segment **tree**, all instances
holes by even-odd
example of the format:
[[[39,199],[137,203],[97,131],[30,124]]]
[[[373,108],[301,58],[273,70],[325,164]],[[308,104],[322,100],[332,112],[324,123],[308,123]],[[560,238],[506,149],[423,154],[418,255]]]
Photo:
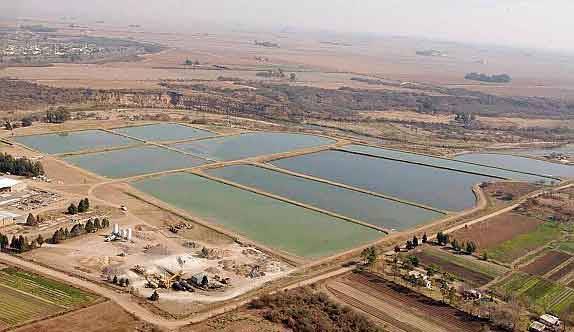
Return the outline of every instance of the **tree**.
[[[94,221],[94,227],[97,231],[98,230],[102,228],[99,218],[95,218]]]
[[[60,235],[60,233],[59,231],[55,231],[51,239],[51,243],[54,244],[58,244],[62,239]]]
[[[117,284],[118,283],[118,279],[117,275],[114,275],[113,279],[112,283],[113,281],[113,284]]]
[[[489,257],[488,256],[488,252],[485,250],[482,254],[481,258],[483,259],[481,260],[488,261]]]
[[[69,215],[74,215],[78,213],[78,209],[76,205],[73,203],[71,203],[70,206],[69,206],[67,211]]]
[[[88,233],[92,233],[96,231],[96,227],[95,229],[93,222],[90,220],[89,219],[85,226],[85,231]]]
[[[102,223],[102,228],[108,228],[110,224],[108,219],[107,218],[103,218]]]
[[[290,79],[291,81],[295,81],[296,79],[296,74],[295,73],[291,73],[290,75]]]
[[[422,243],[425,244],[428,242],[427,234],[425,232],[422,237]]]
[[[417,267],[419,266],[419,259],[418,257],[413,255],[409,255],[407,258],[407,260],[412,266]]]
[[[399,253],[401,250],[400,246],[398,245],[397,244],[394,248],[394,252],[397,253]]]
[[[468,241],[466,244],[466,252],[469,254],[473,254],[476,250],[477,249],[476,244],[472,241]]]
[[[406,243],[406,249],[409,250],[413,249],[413,244],[411,240],[407,240]]]
[[[72,237],[76,237],[80,235],[82,235],[81,234],[83,230],[81,224],[77,224],[73,226],[70,232],[70,234]]]
[[[414,248],[415,248],[419,245],[419,241],[417,237],[415,236],[417,235],[413,236],[412,243]]]
[[[461,247],[458,241],[459,240],[454,239],[451,241],[451,245],[453,249],[457,252],[459,252],[461,249]]]
[[[430,264],[426,269],[427,275],[429,278],[434,276],[435,274],[439,272],[439,270],[438,266],[434,264]]]
[[[3,250],[8,246],[9,242],[8,237],[5,235],[0,233],[0,249]]]
[[[154,291],[150,297],[149,298],[150,301],[158,301],[159,299],[159,295],[157,291],[158,290],[154,290]]]
[[[43,245],[44,241],[44,239],[40,233],[36,239],[36,242],[39,248],[40,247]]]
[[[84,201],[84,210],[85,208],[84,212],[87,212],[90,208],[90,203],[88,198],[86,198],[88,197],[84,198],[83,203]]]
[[[26,221],[26,225],[29,226],[36,226],[37,224],[37,220],[32,213],[29,213],[29,214]]]
[[[186,59],[184,63],[186,65],[191,65],[195,64],[192,62],[194,61],[190,59]]]
[[[27,239],[27,238],[20,234],[18,244],[19,244],[18,249],[20,252],[24,252],[29,250],[29,243]]]
[[[24,117],[22,120],[22,125],[23,127],[27,127],[32,126],[33,122],[32,118],[30,117]]]
[[[373,246],[366,248],[361,252],[361,256],[365,262],[365,264],[371,267],[375,264],[378,258],[378,254],[376,248]]]
[[[68,228],[65,228],[63,235],[64,235],[63,238],[66,239],[70,238],[70,234]]]
[[[59,108],[56,110],[50,110],[46,112],[46,116],[47,122],[52,123],[62,123],[70,119],[71,115],[69,111],[63,108]]]
[[[202,279],[201,284],[204,287],[206,287],[208,284],[209,283],[208,278],[205,274]]]

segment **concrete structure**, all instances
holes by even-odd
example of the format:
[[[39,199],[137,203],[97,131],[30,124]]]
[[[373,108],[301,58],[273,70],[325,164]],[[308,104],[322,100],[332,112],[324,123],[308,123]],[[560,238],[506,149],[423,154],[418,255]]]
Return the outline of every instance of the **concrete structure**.
[[[6,193],[19,192],[24,191],[27,187],[26,183],[22,181],[16,180],[6,177],[0,177],[0,193]]]
[[[0,210],[0,228],[11,225],[16,223],[21,216],[7,211]]]

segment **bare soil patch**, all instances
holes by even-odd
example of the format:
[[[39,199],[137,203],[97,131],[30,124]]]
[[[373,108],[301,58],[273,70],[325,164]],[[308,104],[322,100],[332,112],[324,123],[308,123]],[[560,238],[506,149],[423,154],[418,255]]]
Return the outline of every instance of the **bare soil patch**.
[[[539,224],[543,224],[540,220],[511,212],[500,215],[458,230],[452,234],[452,238],[456,238],[460,242],[474,241],[477,244],[479,252],[480,251],[493,247],[501,243],[511,239],[519,235],[528,233],[535,230]]]
[[[573,256],[559,251],[550,251],[545,254],[529,264],[521,268],[522,271],[527,273],[541,276],[549,272]]]
[[[553,273],[547,278],[551,280],[552,281],[558,281],[569,274],[574,271],[574,261],[571,261],[571,262],[561,268]]]
[[[179,332],[210,332],[214,331],[231,332],[241,331],[244,332],[277,332],[286,331],[286,329],[279,325],[268,321],[251,311],[241,310],[211,319],[199,324],[189,326],[179,329]]]
[[[98,331],[115,332],[128,332],[135,331],[144,325],[122,309],[121,307],[112,302],[108,301],[83,309],[28,325],[15,330],[19,332],[31,332],[48,331],[52,332],[65,331],[71,331],[94,332]]]

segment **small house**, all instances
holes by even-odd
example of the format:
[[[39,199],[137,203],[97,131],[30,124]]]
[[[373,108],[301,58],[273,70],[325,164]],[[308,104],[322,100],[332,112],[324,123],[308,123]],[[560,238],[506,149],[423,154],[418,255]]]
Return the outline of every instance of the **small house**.
[[[545,314],[540,316],[539,321],[547,327],[555,331],[561,330],[560,329],[562,324],[559,318],[555,316],[549,314]]]

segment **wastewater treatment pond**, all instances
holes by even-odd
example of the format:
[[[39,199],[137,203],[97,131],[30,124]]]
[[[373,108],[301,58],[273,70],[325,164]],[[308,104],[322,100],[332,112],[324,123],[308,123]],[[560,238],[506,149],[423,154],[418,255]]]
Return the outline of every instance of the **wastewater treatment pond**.
[[[131,183],[136,188],[204,220],[224,227],[266,246],[284,251],[301,257],[314,258],[328,255],[356,247],[383,237],[384,233],[374,229],[330,216],[285,202],[234,187],[196,175],[187,173],[175,174],[141,180]]]
[[[272,154],[336,143],[332,139],[311,135],[287,133],[263,132],[257,132],[232,136],[215,138],[192,142],[172,145],[174,147],[201,157],[223,161],[234,160],[252,157],[269,154]]]
[[[208,131],[190,127],[184,125],[172,123],[160,123],[158,124],[154,124],[139,126],[125,127],[113,129],[113,131],[119,133],[132,137],[147,141],[173,141],[202,138],[215,136],[215,134]]]
[[[119,178],[130,177],[145,174],[180,169],[195,167],[206,163],[207,161],[203,159],[190,156],[171,150],[155,146],[140,146],[129,148],[103,152],[69,156],[64,158],[64,160],[79,167],[100,175],[111,178]]]
[[[287,170],[328,180],[395,197],[400,199],[425,205],[438,209],[452,211],[458,211],[471,208],[475,205],[476,197],[472,190],[473,185],[483,182],[497,181],[496,178],[471,174],[428,166],[414,164],[376,157],[367,156],[340,151],[324,151],[316,153],[272,161],[273,165]]]
[[[67,132],[16,137],[14,141],[46,154],[56,154],[67,153],[84,150],[99,149],[136,144],[140,143],[139,141],[124,137],[100,130],[86,130],[82,131]]]
[[[306,179],[259,167],[244,165],[238,165],[210,170],[208,173],[213,176],[227,180],[249,187],[277,195],[299,202],[387,229],[403,230],[418,225],[443,217],[442,213],[368,194],[351,190],[333,185]]]

